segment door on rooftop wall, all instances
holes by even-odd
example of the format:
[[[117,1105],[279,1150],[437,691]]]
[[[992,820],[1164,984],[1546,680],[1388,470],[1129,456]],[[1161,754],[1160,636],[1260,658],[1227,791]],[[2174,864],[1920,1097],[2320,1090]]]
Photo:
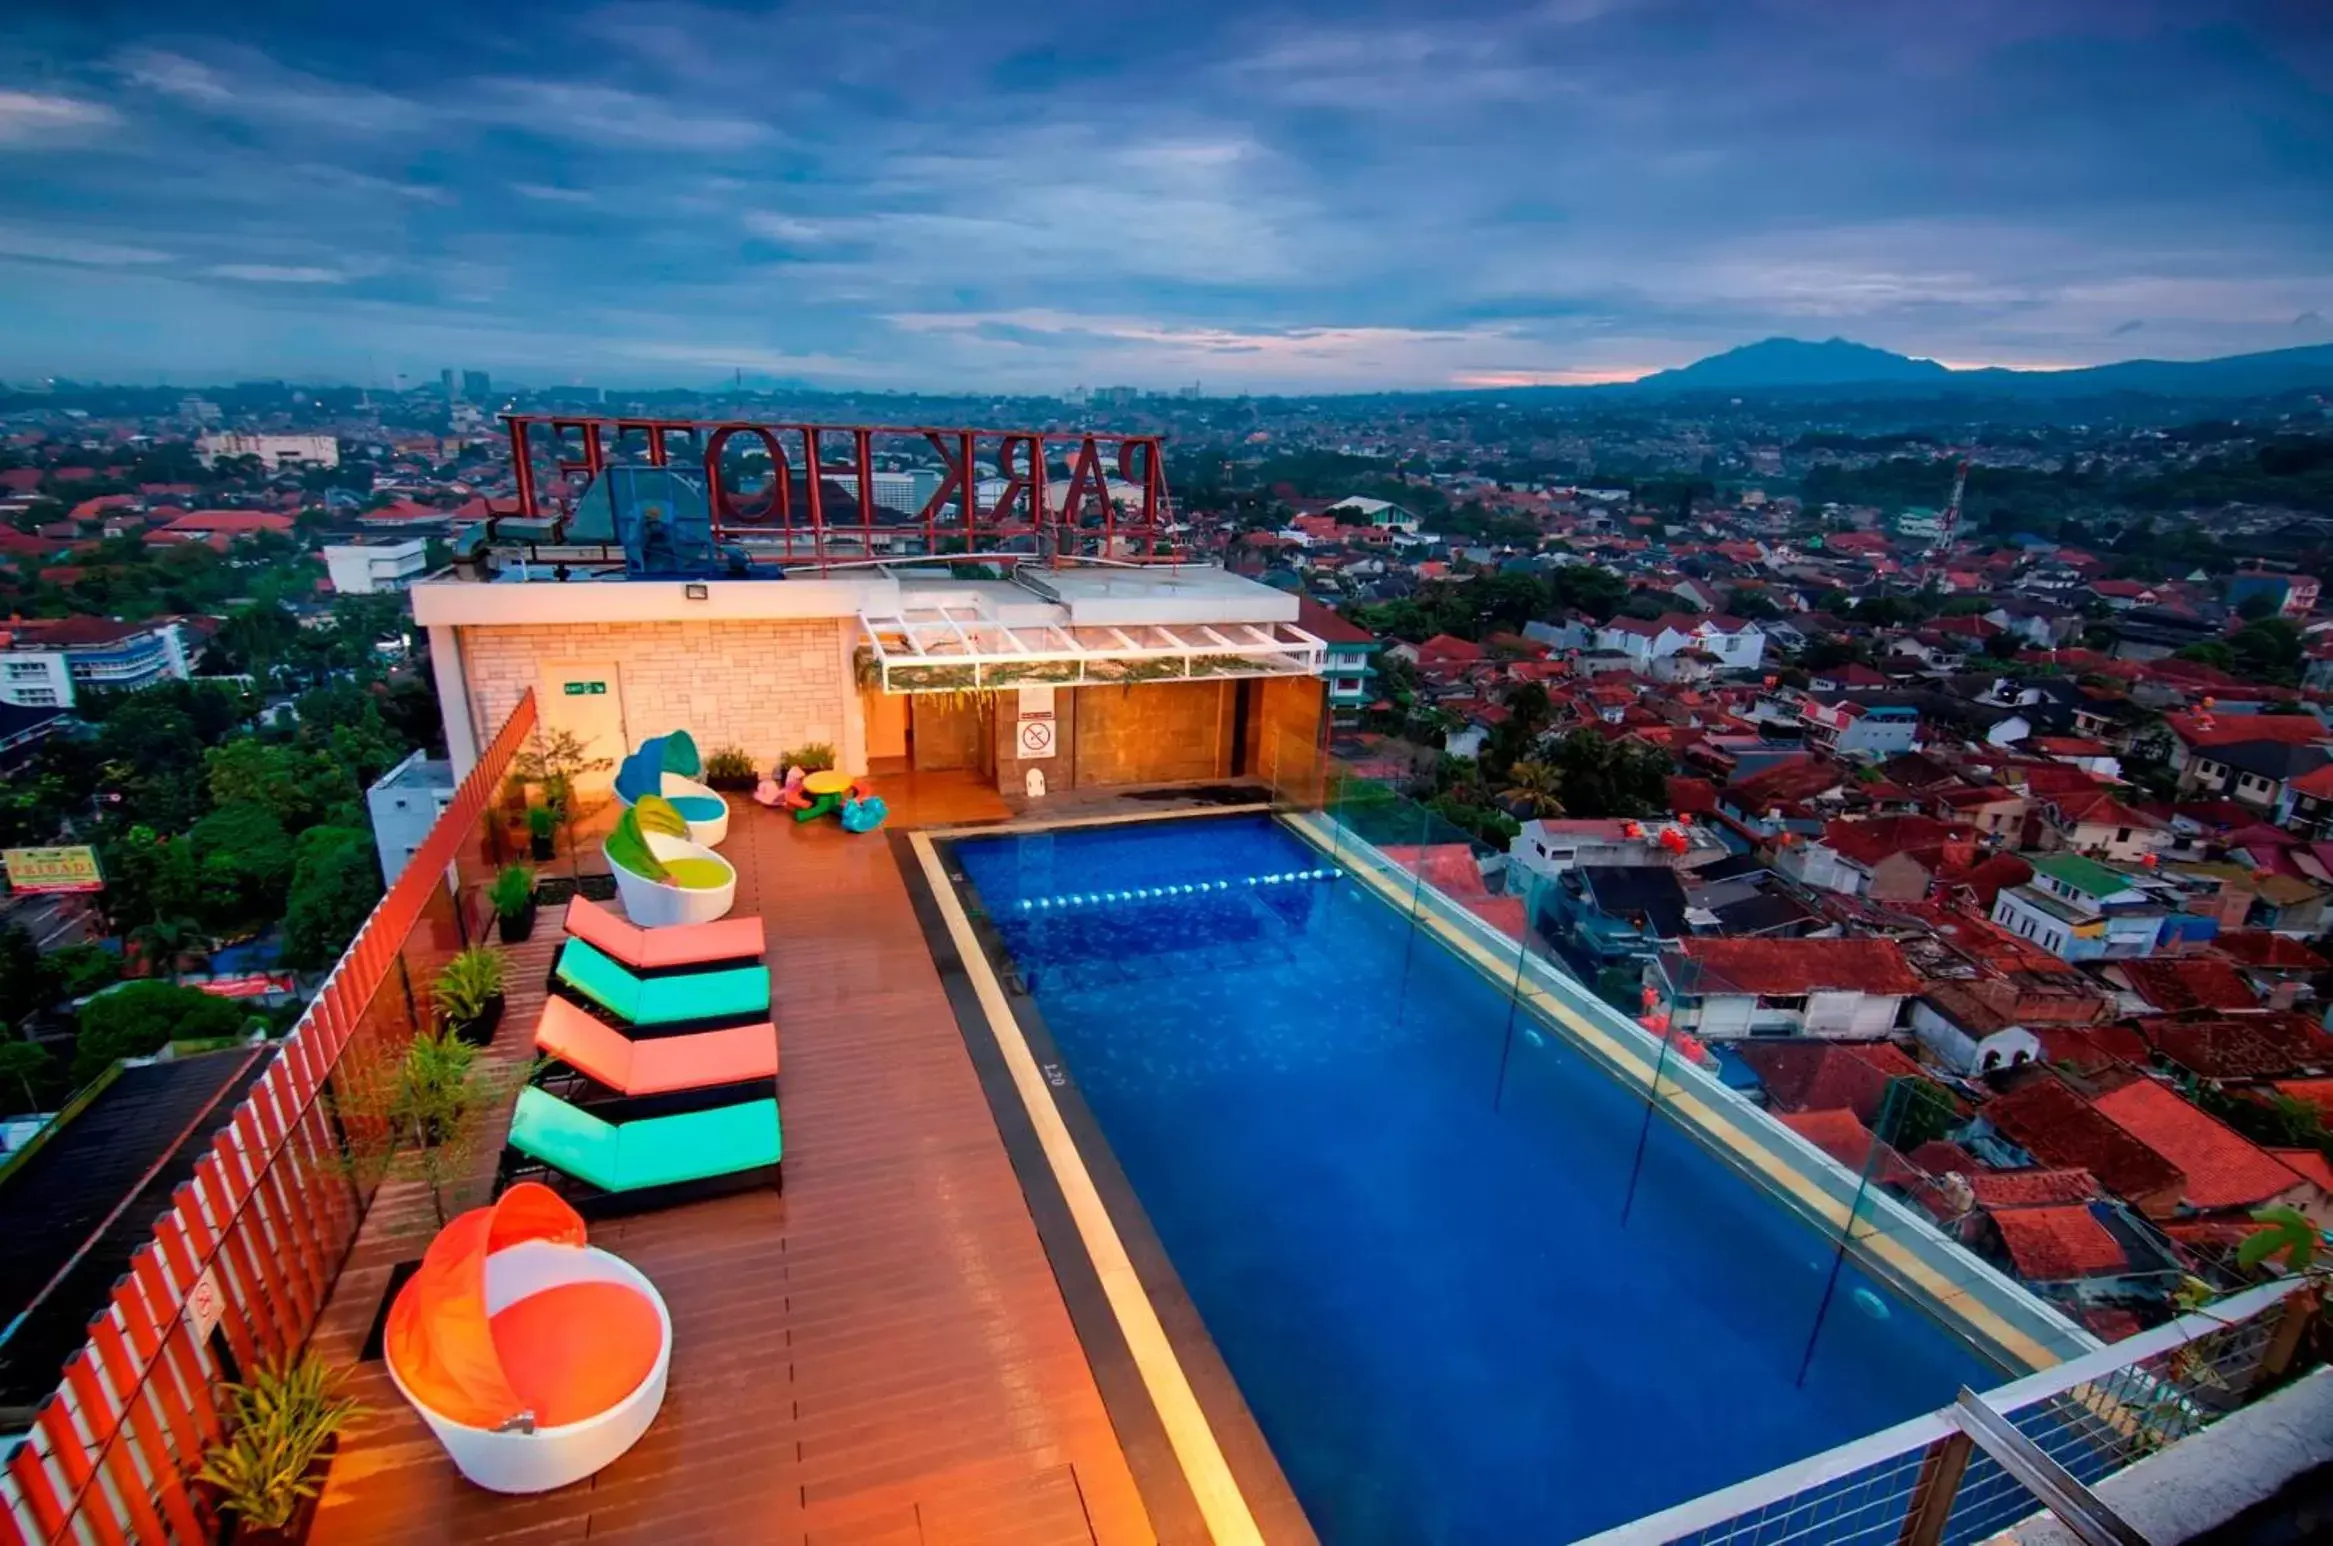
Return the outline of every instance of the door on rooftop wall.
[[[913,766],[916,771],[969,770],[991,777],[994,772],[994,696],[988,693],[923,693],[908,695]]]
[[[632,749],[627,733],[618,667],[613,661],[596,662],[546,662],[541,665],[537,693],[540,722],[546,734],[558,729],[572,730],[585,744],[585,756],[609,760],[609,768],[577,779],[578,790],[597,794],[612,786],[615,765]]]

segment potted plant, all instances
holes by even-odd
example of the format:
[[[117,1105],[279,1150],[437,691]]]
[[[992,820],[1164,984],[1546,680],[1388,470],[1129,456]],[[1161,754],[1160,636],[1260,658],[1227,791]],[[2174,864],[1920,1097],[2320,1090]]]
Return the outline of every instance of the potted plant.
[[[489,888],[488,897],[496,913],[500,940],[504,945],[514,945],[530,938],[536,921],[537,910],[534,892],[534,871],[527,866],[511,865],[502,868]]]
[[[785,768],[798,766],[806,773],[830,770],[836,766],[835,750],[831,744],[814,742],[786,751],[778,764],[781,777]]]
[[[737,746],[725,746],[714,751],[704,759],[703,780],[707,786],[719,790],[750,792],[758,782],[758,772],[750,754]]]
[[[434,982],[432,996],[437,1022],[446,1033],[475,1046],[490,1043],[505,1009],[503,953],[491,946],[480,945],[461,950],[446,963]]]
[[[554,840],[558,818],[557,814],[549,805],[528,805],[526,816],[531,858],[538,862],[549,861],[554,855]]]
[[[241,1546],[273,1546],[305,1540],[339,1431],[363,1410],[357,1401],[336,1394],[334,1372],[312,1351],[303,1351],[279,1366],[257,1368],[249,1385],[226,1384],[227,1425],[223,1438],[207,1449],[197,1477],[218,1489],[221,1508],[233,1518],[227,1538]]]

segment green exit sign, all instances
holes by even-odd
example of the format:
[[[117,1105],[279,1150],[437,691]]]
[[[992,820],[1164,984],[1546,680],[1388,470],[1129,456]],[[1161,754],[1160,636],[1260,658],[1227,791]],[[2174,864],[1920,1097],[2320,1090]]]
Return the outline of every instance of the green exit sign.
[[[564,684],[564,693],[568,696],[604,695],[607,689],[605,681],[596,680],[592,681],[569,681]]]

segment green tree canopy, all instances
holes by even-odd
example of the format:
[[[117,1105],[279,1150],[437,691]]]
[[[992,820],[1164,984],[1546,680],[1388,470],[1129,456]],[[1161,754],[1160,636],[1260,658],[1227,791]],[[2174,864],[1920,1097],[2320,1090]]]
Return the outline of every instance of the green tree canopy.
[[[75,1086],[87,1083],[117,1059],[150,1055],[175,1040],[204,1039],[238,1035],[245,1025],[246,1013],[229,1000],[173,984],[145,981],[121,985],[82,1005],[72,1075]]]
[[[199,866],[201,889],[194,915],[221,933],[260,926],[281,916],[295,856],[284,823],[266,806],[239,800],[218,808],[200,820],[187,835]]]
[[[384,892],[373,841],[368,831],[324,825],[301,834],[285,910],[284,961],[298,969],[321,970],[331,965],[340,955]]]

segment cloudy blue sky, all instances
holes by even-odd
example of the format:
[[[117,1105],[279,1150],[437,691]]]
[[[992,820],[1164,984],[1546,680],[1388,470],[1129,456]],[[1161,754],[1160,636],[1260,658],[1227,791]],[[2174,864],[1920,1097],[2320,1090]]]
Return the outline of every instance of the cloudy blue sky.
[[[486,6],[433,0],[362,6],[17,1],[0,9],[0,374],[187,380],[258,374],[365,382],[471,365],[529,381],[708,382],[734,369],[831,385],[1058,390],[1077,382],[1312,390],[1613,379],[1774,333],[1846,336],[1951,362],[2062,365],[2141,355],[2191,357],[2333,339],[2333,7],[2315,0],[1545,0],[1521,6],[1119,0]]]

